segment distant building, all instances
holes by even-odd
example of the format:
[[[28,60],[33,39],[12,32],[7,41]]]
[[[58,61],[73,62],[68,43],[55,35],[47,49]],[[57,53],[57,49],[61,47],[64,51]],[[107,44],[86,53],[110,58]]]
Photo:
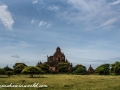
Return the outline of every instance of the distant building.
[[[93,74],[94,72],[94,70],[91,66],[91,64],[88,69],[88,74]]]
[[[54,67],[52,66],[56,66],[56,64],[58,64],[60,62],[65,62],[65,57],[64,53],[62,53],[60,48],[58,46],[56,50],[56,51],[53,56],[49,56],[49,58],[47,55],[47,63],[50,65],[48,66]]]
[[[72,63],[69,62],[65,57],[64,53],[62,52],[61,51],[60,47],[57,47],[55,53],[54,52],[53,56],[47,56],[47,62],[46,62],[50,67],[50,72],[60,72],[58,71],[56,66],[60,63],[62,62],[69,63],[70,67],[72,67]]]

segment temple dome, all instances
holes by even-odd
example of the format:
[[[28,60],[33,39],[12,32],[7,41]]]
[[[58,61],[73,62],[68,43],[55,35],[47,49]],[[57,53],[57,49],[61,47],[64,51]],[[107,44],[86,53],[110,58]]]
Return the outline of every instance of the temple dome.
[[[61,51],[60,47],[57,47],[56,50],[56,52],[61,52]]]

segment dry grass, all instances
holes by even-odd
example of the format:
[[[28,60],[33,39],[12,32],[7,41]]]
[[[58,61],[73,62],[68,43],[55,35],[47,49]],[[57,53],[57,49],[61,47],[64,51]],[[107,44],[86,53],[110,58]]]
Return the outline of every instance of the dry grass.
[[[109,76],[111,75],[107,76],[93,75],[63,75],[57,74],[59,75],[44,75],[44,77],[40,78],[28,78],[29,76],[22,75],[20,76],[12,76],[9,78],[0,78],[0,85],[6,84],[7,85],[11,84],[9,83],[18,84],[25,84],[29,85],[27,84],[39,83],[39,85],[46,85],[49,87],[45,88],[39,88],[41,89],[33,88],[0,88],[0,90],[42,90],[40,89],[45,90],[120,90],[120,76]]]

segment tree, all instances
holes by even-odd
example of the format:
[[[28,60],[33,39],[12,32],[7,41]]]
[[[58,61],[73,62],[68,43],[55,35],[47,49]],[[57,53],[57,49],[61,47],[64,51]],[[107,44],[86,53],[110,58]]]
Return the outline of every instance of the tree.
[[[95,73],[99,73],[99,75],[109,75],[110,73],[110,64],[103,64],[99,66],[95,69]]]
[[[62,62],[57,65],[57,69],[60,73],[64,73],[69,72],[71,68],[69,63]]]
[[[10,68],[6,67],[4,68],[0,68],[0,74],[3,75],[7,74],[8,76],[13,75],[13,72]],[[8,70],[5,70],[6,69]]]
[[[13,71],[7,71],[6,74],[10,77],[12,74],[13,76]]]
[[[115,73],[116,75],[120,75],[120,62],[116,61],[118,62],[115,62],[115,63],[111,65],[111,72]]]
[[[34,74],[39,74],[44,72],[39,68],[34,66],[26,66],[22,71],[23,74],[30,74],[30,77],[33,77]]]
[[[0,75],[5,75],[6,73],[4,69],[2,68],[0,68]]]
[[[24,63],[15,63],[14,67],[13,65],[14,70],[14,74],[20,74],[21,72],[24,68],[24,67],[28,66]]]
[[[7,64],[6,67],[2,68],[6,71],[13,71],[13,69],[9,67],[8,66]]]
[[[28,66],[24,63],[14,63],[16,64],[12,67],[15,68],[17,65],[22,64],[25,66]]]
[[[86,74],[87,70],[86,72],[86,67],[80,64],[78,64],[74,67],[73,68],[73,74],[77,74],[82,75]]]
[[[83,75],[86,74],[86,68],[80,67],[79,67],[72,73],[77,74]]]
[[[49,73],[49,68],[50,68],[48,64],[44,63],[38,63],[36,66],[40,68],[44,73]]]
[[[13,75],[13,69],[9,67],[8,66],[8,65],[2,69],[6,70],[5,71],[5,72],[8,76]]]
[[[15,63],[14,67],[13,65],[14,70],[14,74],[20,74],[22,70],[23,70],[25,66],[28,66],[26,64],[22,63]]]

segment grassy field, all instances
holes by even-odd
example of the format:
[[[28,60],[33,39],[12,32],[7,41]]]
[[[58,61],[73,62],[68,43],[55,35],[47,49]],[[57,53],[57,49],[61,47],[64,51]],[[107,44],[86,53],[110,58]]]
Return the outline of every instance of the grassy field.
[[[12,82],[12,85],[33,85],[35,83],[39,83],[39,85],[37,86],[41,85],[45,85],[49,86],[45,88],[28,87],[30,88],[16,87],[12,88],[12,87],[7,88],[9,87],[0,88],[0,90],[120,90],[120,76],[109,76],[111,75],[107,76],[93,75],[63,75],[57,74],[59,75],[43,75],[43,77],[29,78],[29,76],[25,75],[17,76],[17,75],[9,77],[8,79],[8,77],[0,78],[0,85],[10,85]]]

